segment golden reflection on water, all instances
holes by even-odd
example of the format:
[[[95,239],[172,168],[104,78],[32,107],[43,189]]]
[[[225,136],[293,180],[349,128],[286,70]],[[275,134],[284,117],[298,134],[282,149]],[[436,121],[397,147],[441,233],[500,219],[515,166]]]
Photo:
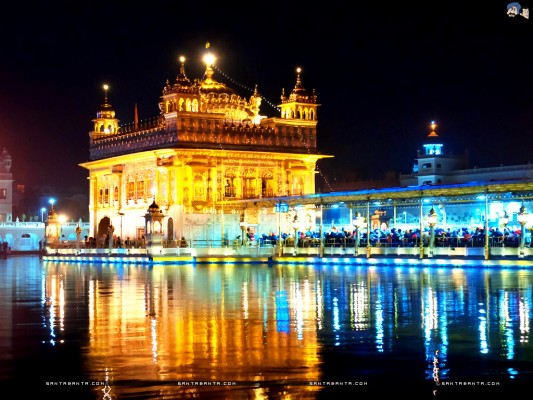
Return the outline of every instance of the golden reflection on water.
[[[269,281],[270,275],[264,275],[265,281],[255,281],[250,278],[249,268],[264,268],[257,266],[249,267],[207,266],[203,267],[181,266],[174,267],[156,266],[150,272],[143,268],[128,268],[120,279],[116,277],[109,286],[104,286],[96,276],[89,280],[89,335],[88,362],[92,371],[108,371],[113,394],[135,391],[121,384],[128,381],[170,383],[150,390],[168,394],[176,392],[192,394],[199,390],[228,391],[228,398],[238,398],[233,384],[249,388],[245,398],[268,398],[264,388],[253,388],[252,382],[319,381],[320,377],[316,324],[317,308],[314,290],[314,277],[299,276],[296,270],[280,270],[275,280]],[[229,386],[201,387],[180,386],[181,382],[230,382]],[[313,393],[317,388],[301,385],[300,393]],[[94,380],[103,380],[101,376],[94,376]],[[312,268],[305,271],[312,274]]]

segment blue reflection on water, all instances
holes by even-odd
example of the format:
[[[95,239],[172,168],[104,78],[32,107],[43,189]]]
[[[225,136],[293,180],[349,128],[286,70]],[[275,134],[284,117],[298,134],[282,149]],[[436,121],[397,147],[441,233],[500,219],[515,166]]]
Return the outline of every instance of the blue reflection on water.
[[[276,291],[276,318],[277,328],[278,332],[283,332],[288,333],[289,331],[290,320],[289,311],[289,306],[287,292],[285,291]]]

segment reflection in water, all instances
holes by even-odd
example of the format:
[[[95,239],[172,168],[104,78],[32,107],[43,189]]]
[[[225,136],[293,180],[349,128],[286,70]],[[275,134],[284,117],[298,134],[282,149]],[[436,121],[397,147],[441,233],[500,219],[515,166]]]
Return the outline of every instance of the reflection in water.
[[[509,393],[514,381],[525,386],[533,367],[533,345],[529,342],[530,331],[533,273],[527,270],[498,270],[348,266],[313,266],[211,265],[147,266],[19,263],[13,258],[0,268],[1,353],[16,367],[0,369],[0,377],[15,382],[14,375],[37,372],[17,360],[24,359],[46,367],[39,371],[43,381],[98,381],[98,386],[87,389],[93,399],[148,398],[268,399],[321,398],[341,398],[341,393],[361,394],[390,392],[415,396],[417,392],[438,397],[476,390],[487,395],[501,389]],[[47,387],[56,398],[72,398],[72,389]],[[33,327],[31,335],[20,335],[21,331],[40,319],[42,324]],[[498,382],[498,388],[479,387],[479,382]],[[473,382],[476,387],[458,387],[458,382]]]
[[[129,393],[137,389],[125,388],[124,381],[147,382],[147,386],[164,382],[244,382],[251,386],[253,382],[304,381],[319,381],[316,329],[316,306],[307,277],[291,271],[278,270],[278,275],[252,273],[252,269],[260,269],[265,267],[227,267],[212,266],[197,268],[190,266],[181,267],[155,267],[151,270],[139,268],[127,268],[105,286],[96,274],[90,278],[89,338],[88,361],[100,366],[90,368],[97,373],[91,377],[98,381],[100,371],[106,368],[110,369],[111,385],[118,394]],[[150,389],[166,395],[183,392],[194,393],[198,388],[163,386]],[[302,386],[301,391],[316,391],[316,388]]]

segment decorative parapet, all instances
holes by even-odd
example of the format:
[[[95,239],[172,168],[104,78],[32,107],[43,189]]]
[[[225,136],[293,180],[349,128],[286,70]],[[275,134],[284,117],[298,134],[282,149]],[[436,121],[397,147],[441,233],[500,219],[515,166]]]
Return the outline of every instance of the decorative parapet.
[[[135,131],[131,133],[124,133],[95,140],[90,144],[90,159],[94,160],[147,150],[162,148],[171,146],[177,144],[177,138],[174,132],[166,132],[163,128],[140,131]]]
[[[127,126],[120,129],[119,133],[114,135],[107,135],[93,139],[90,144],[90,158],[93,160],[148,150],[172,147],[191,147],[189,146],[222,149],[225,145],[229,149],[237,149],[261,151],[278,151],[299,153],[306,152],[316,153],[316,133],[315,125],[277,125],[273,122],[259,125],[248,123],[227,123],[222,120],[205,118],[200,120],[188,117],[181,117],[176,120],[166,122],[161,118],[137,126]]]
[[[36,221],[28,222],[21,222],[17,221],[15,222],[0,222],[0,228],[6,228],[4,227],[13,228],[17,227],[22,228],[32,228],[37,227],[44,228],[44,223],[42,222],[34,222]]]

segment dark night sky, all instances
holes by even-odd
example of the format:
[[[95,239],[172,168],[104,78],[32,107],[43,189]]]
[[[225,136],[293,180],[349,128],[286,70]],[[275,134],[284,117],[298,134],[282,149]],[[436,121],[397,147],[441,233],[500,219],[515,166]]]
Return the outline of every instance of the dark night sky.
[[[0,5],[0,145],[7,148],[13,157],[15,180],[30,185],[44,183],[60,188],[80,186],[88,190],[87,172],[77,164],[88,160],[88,136],[97,108],[103,101],[102,83],[110,84],[109,99],[122,123],[131,123],[137,102],[140,120],[158,116],[158,101],[166,80],[173,81],[178,73],[178,55],[186,55],[188,78],[201,78],[204,68],[200,60],[207,40],[218,58],[217,67],[227,75],[215,74],[215,78],[236,88],[247,99],[256,83],[263,97],[277,106],[283,87],[287,93],[294,87],[296,66],[302,67],[302,83],[307,90],[316,89],[319,103],[318,141],[320,153],[335,155],[335,159],[318,164],[329,180],[347,174],[368,179],[379,179],[386,171],[409,172],[417,149],[426,136],[431,119],[438,123],[438,132],[450,153],[470,152],[471,165],[480,167],[519,164],[532,161],[533,85],[531,80],[533,39],[531,19],[507,16],[506,1],[485,2],[439,0],[422,3],[408,2],[381,3],[328,1],[315,4],[276,2],[249,3],[251,8],[229,2],[208,3],[168,1],[134,2],[47,2]],[[279,115],[263,100],[261,115]]]

